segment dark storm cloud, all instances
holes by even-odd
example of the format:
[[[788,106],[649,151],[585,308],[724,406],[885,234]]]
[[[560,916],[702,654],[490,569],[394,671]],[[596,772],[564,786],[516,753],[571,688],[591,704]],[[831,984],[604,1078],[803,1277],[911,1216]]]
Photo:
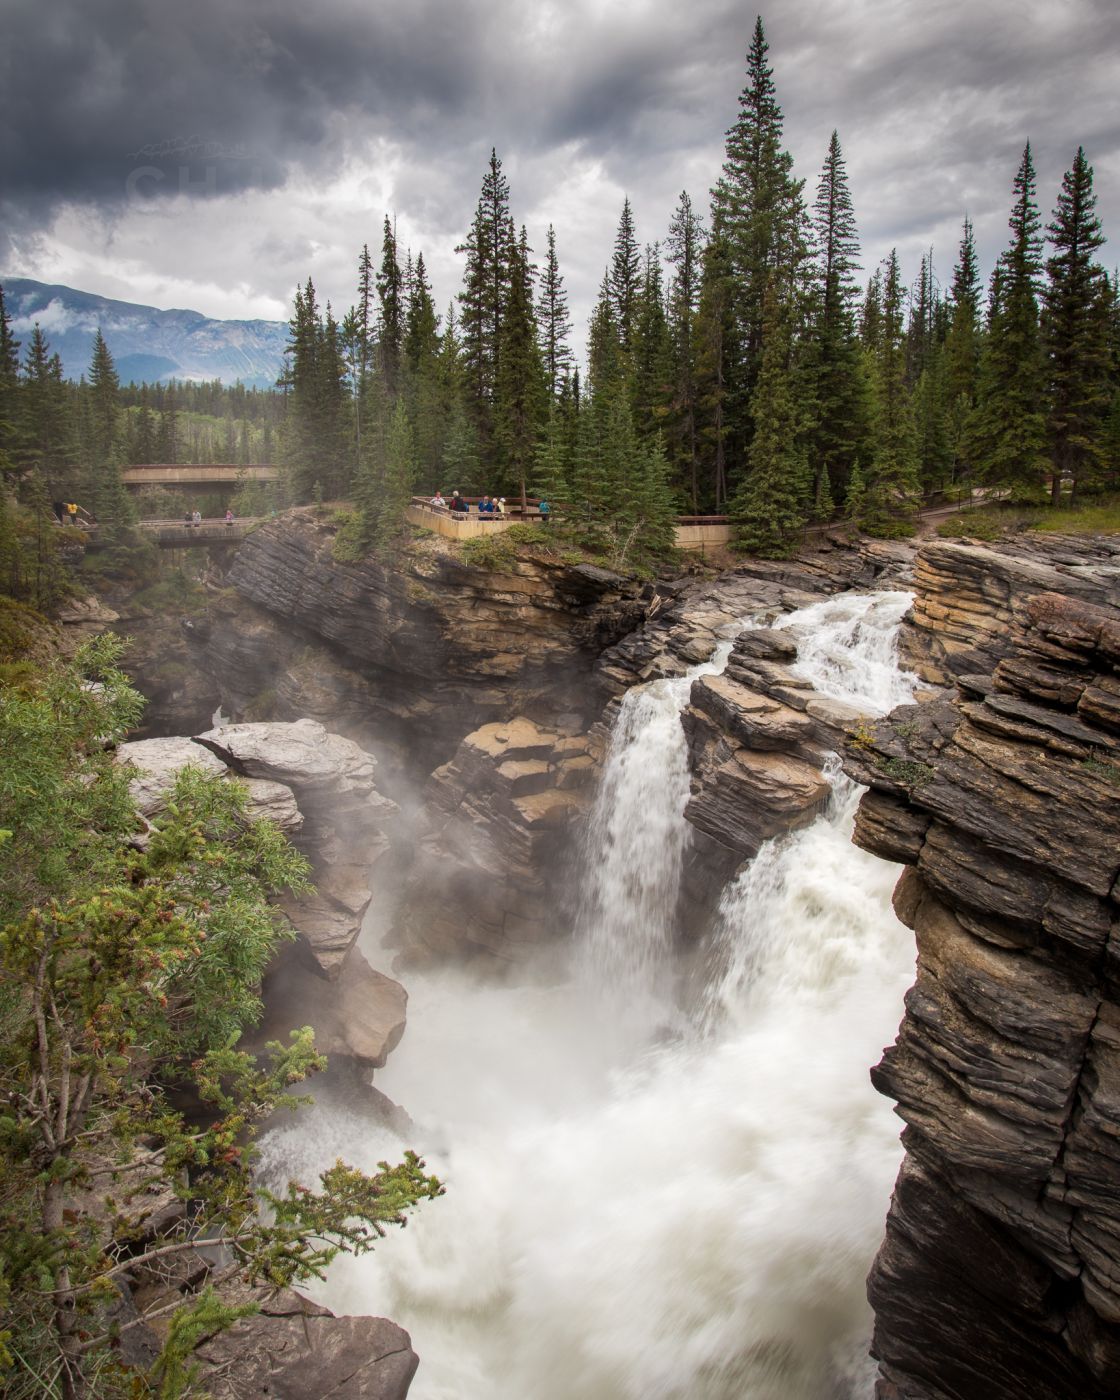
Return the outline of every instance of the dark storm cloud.
[[[209,195],[262,192],[309,179],[337,200],[349,179],[358,199],[390,205],[360,210],[361,228],[376,242],[382,213],[398,213],[423,233],[428,267],[443,267],[436,297],[446,302],[457,267],[450,250],[467,230],[491,145],[497,146],[513,189],[513,211],[539,249],[553,217],[579,320],[607,259],[622,193],[631,195],[642,240],[662,237],[682,186],[701,209],[719,172],[724,132],[734,118],[755,11],[719,0],[414,0],[195,0],[190,5],[138,0],[8,0],[0,73],[0,194],[9,226],[44,231],[63,204],[98,210],[124,231],[134,206],[154,209],[181,190],[201,205]],[[1120,140],[1113,84],[1115,0],[774,0],[764,15],[788,142],[810,201],[833,126],[844,144],[868,270],[896,242],[911,277],[919,251],[936,241],[938,267],[947,281],[963,214],[973,217],[986,266],[1005,241],[1012,178],[1025,140],[1034,144],[1044,219],[1080,141],[1094,164],[1105,231],[1120,224]],[[284,199],[269,206],[240,279],[264,295],[286,299],[296,269],[323,255],[324,229],[289,226]],[[214,280],[235,281],[234,250],[214,250]],[[177,265],[176,229],[160,229],[168,265]],[[353,249],[337,257],[349,269]]]
[[[203,195],[280,184],[291,164],[330,167],[337,159],[337,116],[352,111],[368,121],[391,124],[406,140],[424,137],[433,114],[429,96],[434,91],[453,107],[465,100],[471,69],[470,50],[480,40],[466,5],[420,3],[400,8],[251,1],[230,7],[215,0],[195,0],[189,5],[159,5],[143,0],[53,0],[49,6],[23,2],[7,8],[5,58],[0,60],[0,107],[5,135],[0,152],[0,186],[11,203],[47,209],[59,201],[106,203],[179,192]]]

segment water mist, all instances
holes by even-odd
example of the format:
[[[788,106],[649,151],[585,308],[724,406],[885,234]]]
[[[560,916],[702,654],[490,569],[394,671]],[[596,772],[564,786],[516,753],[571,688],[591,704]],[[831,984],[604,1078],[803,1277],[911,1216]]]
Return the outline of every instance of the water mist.
[[[492,988],[445,975],[410,980],[409,1031],[376,1083],[414,1117],[413,1141],[449,1189],[364,1260],[340,1259],[316,1295],[338,1311],[383,1313],[408,1328],[422,1363],[410,1395],[422,1400],[862,1400],[871,1393],[864,1279],[878,1242],[899,1157],[897,1121],[869,1085],[867,1071],[895,1032],[913,969],[913,942],[889,908],[897,870],[853,848],[849,832],[858,790],[834,771],[831,809],[810,827],[768,844],[725,890],[719,914],[720,969],[698,1009],[687,1017],[672,1000],[672,913],[686,845],[687,758],[679,718],[693,677],[638,688],[623,699],[592,820],[571,975],[562,984]],[[847,595],[779,620],[798,639],[800,672],[824,693],[876,714],[908,697],[912,679],[899,674],[892,644],[908,595]],[[269,1135],[266,1159],[304,1178],[339,1155],[370,1168],[403,1145],[345,1110],[321,1103],[297,1124]],[[723,650],[698,674],[723,665]]]

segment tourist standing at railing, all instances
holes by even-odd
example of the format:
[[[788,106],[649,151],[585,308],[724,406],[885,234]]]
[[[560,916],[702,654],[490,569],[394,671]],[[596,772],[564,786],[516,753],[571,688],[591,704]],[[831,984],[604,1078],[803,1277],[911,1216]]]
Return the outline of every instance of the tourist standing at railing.
[[[197,529],[201,527],[202,521],[202,516],[200,510],[195,509],[192,518],[193,526]]]
[[[456,513],[467,513],[469,510],[469,505],[456,489],[453,493],[450,509]]]
[[[431,499],[430,504],[435,507],[441,508],[446,508],[447,503],[443,497],[440,488]]]
[[[232,527],[234,523],[234,515],[231,509],[227,509],[225,516],[225,523],[227,527]]]

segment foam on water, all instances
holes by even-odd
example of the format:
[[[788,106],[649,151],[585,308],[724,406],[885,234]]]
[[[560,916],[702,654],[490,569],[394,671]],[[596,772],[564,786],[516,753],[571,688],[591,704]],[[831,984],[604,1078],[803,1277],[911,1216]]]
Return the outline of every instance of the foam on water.
[[[888,897],[898,872],[850,845],[856,789],[836,774],[830,811],[804,831],[767,845],[724,892],[717,934],[720,972],[691,1021],[671,1001],[672,913],[686,842],[687,767],[679,719],[692,678],[639,688],[623,701],[592,821],[577,955],[562,985],[494,988],[443,975],[410,979],[409,1028],[376,1085],[413,1114],[417,1146],[448,1188],[363,1260],[339,1259],[317,1296],[339,1311],[385,1314],[409,1329],[422,1364],[409,1396],[422,1400],[847,1400],[871,1395],[865,1277],[879,1239],[899,1155],[897,1122],[866,1074],[895,1033],[913,968],[912,936],[895,920]],[[874,714],[907,697],[913,680],[898,677],[892,640],[907,595],[847,595],[779,621],[799,638],[799,667],[823,691]],[[339,1104],[323,1103],[267,1138],[265,1167],[304,1177],[340,1155],[370,1169],[402,1146]]]

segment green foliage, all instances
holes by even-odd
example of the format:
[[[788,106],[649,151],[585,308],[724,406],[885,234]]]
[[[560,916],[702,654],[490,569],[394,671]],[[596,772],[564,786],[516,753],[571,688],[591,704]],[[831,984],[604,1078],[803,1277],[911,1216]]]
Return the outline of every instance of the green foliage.
[[[514,527],[509,531],[503,531],[488,535],[482,535],[463,541],[460,546],[460,559],[471,567],[497,573],[512,573],[517,557],[517,544],[508,537]]]
[[[887,777],[909,788],[914,788],[929,780],[934,774],[934,769],[929,765],[921,762],[874,754],[875,763]]]
[[[736,546],[749,553],[772,558],[787,557],[797,544],[804,521],[808,479],[804,445],[801,435],[803,414],[797,400],[795,375],[792,363],[789,306],[783,303],[780,289],[773,281],[767,291],[763,360],[752,404],[755,431],[750,450],[750,470],[731,501],[730,516],[736,528]]]
[[[265,1066],[235,1047],[242,1028],[258,1014],[260,977],[282,931],[267,897],[282,889],[306,889],[307,866],[271,823],[250,821],[242,787],[187,767],[148,826],[137,814],[109,746],[136,722],[142,701],[117,667],[122,642],[103,637],[83,648],[74,663],[53,663],[37,679],[0,687],[0,1040],[0,1290],[11,1325],[0,1339],[5,1394],[179,1395],[191,1381],[190,1350],[203,1334],[230,1323],[245,1310],[206,1290],[173,1311],[164,1351],[151,1374],[126,1373],[115,1349],[124,1324],[107,1315],[125,1275],[194,1252],[196,1239],[221,1236],[226,1262],[210,1265],[209,1285],[233,1278],[280,1287],[321,1274],[339,1249],[364,1252],[413,1204],[442,1190],[414,1155],[369,1177],[338,1162],[313,1190],[293,1183],[284,1193],[262,1191],[253,1181],[254,1137],[269,1114],[297,1104],[291,1087],[322,1065],[307,1027],[270,1046]],[[171,1192],[189,1205],[190,1227],[153,1241],[130,1226],[130,1201],[153,1190]],[[169,1107],[159,1086],[171,1080],[190,1081],[210,1110],[193,1124]]]

